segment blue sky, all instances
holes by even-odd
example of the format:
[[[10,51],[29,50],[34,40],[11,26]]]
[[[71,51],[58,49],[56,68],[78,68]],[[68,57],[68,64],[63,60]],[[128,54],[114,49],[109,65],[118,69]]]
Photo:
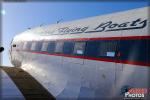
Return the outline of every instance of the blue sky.
[[[56,23],[57,20],[63,19],[62,22],[70,21],[85,18],[90,17],[107,14],[110,13],[122,11],[148,6],[148,3],[146,2],[100,2],[56,2],[52,1],[54,2],[38,2],[18,3],[3,3],[2,6],[3,13],[2,18],[2,25],[3,41],[3,45],[5,48],[5,52],[3,52],[3,65],[10,65],[12,66],[9,60],[8,51],[9,46],[10,48],[10,43],[13,37],[21,32],[26,31],[29,27],[33,28],[42,25],[40,24],[48,25]]]

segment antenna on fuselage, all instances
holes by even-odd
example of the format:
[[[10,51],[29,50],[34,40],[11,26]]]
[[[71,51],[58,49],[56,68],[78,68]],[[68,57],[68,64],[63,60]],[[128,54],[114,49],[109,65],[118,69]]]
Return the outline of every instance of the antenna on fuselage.
[[[57,24],[61,22],[63,19],[61,19],[56,22]]]
[[[41,27],[45,24],[40,24],[40,28]]]

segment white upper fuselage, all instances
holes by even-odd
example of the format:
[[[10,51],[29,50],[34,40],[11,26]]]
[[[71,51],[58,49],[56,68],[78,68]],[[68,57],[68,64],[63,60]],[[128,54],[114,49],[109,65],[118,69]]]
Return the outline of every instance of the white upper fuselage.
[[[105,37],[110,37],[137,36],[145,36],[149,35],[148,32],[149,23],[150,23],[148,19],[149,19],[148,13],[149,7],[145,7],[145,8],[122,12],[116,13],[100,16],[90,18],[63,23],[56,24],[48,26],[44,26],[31,29],[28,30],[19,35],[17,35],[14,39],[15,41],[26,40],[31,40],[48,39],[58,39],[85,38]],[[146,27],[141,28],[143,27],[145,23],[142,21],[147,20],[147,24]],[[118,26],[122,24],[122,27],[118,27]],[[101,27],[97,27],[101,25]]]

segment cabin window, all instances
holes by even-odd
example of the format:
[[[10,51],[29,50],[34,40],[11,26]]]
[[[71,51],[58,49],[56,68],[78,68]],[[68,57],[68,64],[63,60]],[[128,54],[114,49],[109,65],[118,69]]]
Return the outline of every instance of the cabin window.
[[[146,51],[145,53],[146,55],[146,59],[148,60],[146,60],[148,64],[150,61],[150,51],[149,53],[150,49],[150,39],[149,39],[145,42],[147,42],[146,45],[147,43],[146,47]]]
[[[31,48],[31,50],[36,51],[41,51],[42,46],[42,42],[33,42]]]
[[[20,50],[24,49],[23,48],[24,43],[22,42],[18,45],[20,45]]]
[[[74,42],[64,42],[63,51],[64,54],[72,54],[73,52],[74,46]]]
[[[120,48],[121,56],[121,60],[135,61],[138,62],[145,62],[150,61],[150,57],[148,48],[150,47],[149,44],[147,45],[148,40],[121,40],[120,45],[121,43]]]
[[[83,42],[76,42],[75,44],[73,53],[76,55],[83,55],[84,54],[85,44],[87,43]]]
[[[43,42],[42,46],[41,51],[47,51],[48,43],[49,42]]]
[[[97,57],[99,45],[101,43],[98,41],[87,41],[87,43],[85,53],[86,56],[95,57]]]
[[[49,53],[53,53],[55,49],[55,42],[52,41],[48,43],[47,52]]]
[[[31,46],[31,42],[25,42],[23,45],[23,50],[30,50]]]
[[[63,51],[63,42],[58,42],[56,43],[55,52],[58,53],[62,53]]]
[[[116,53],[117,46],[117,42],[115,41],[101,41],[99,47],[99,51],[98,56],[103,57],[115,57]]]
[[[24,42],[23,46],[23,50],[27,50],[26,49],[27,42]]]
[[[41,51],[42,46],[42,42],[36,42],[35,50],[37,51]]]
[[[32,43],[31,42],[27,42],[26,46],[26,50],[30,50],[31,49],[31,45]]]
[[[33,51],[35,50],[36,42],[33,42],[31,48],[32,52]]]

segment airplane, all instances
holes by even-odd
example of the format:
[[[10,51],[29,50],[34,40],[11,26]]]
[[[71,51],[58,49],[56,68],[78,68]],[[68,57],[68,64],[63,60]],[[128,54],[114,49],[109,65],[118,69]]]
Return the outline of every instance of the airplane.
[[[150,56],[150,35],[149,31],[150,19],[148,13],[150,6],[146,7],[138,8],[135,9],[99,16],[84,19],[44,26],[29,29],[21,34],[15,36],[12,41],[10,49],[10,58],[11,62],[14,66],[22,69],[27,72],[32,76],[49,92],[57,99],[76,99],[80,100],[85,99],[96,99],[101,100],[113,98],[134,98],[134,96],[138,98],[146,94],[137,95],[132,96],[131,92],[128,92],[128,88],[140,88],[145,89],[149,88],[149,78]]]

